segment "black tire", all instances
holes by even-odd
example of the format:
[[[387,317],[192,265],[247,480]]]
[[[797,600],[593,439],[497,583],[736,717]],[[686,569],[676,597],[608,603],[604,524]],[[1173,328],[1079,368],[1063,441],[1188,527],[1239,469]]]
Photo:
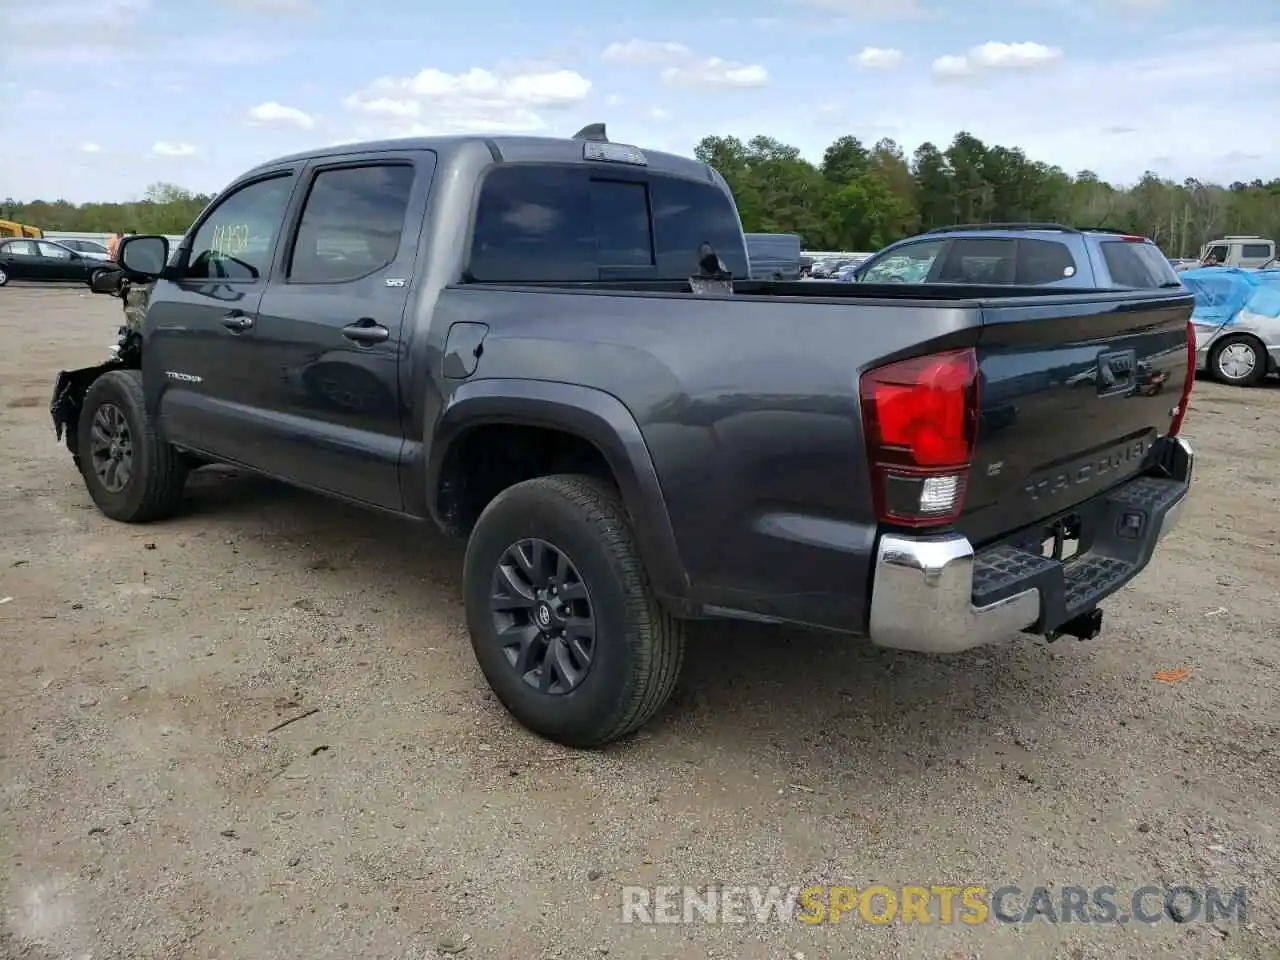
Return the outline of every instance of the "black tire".
[[[1235,334],[1223,338],[1213,345],[1208,361],[1208,369],[1213,378],[1219,382],[1239,386],[1250,387],[1258,385],[1266,375],[1270,358],[1262,343],[1253,337],[1245,334]],[[1252,352],[1254,362],[1252,368],[1244,375],[1234,375],[1223,368],[1229,348],[1233,348],[1230,356],[1245,350]]]
[[[464,592],[468,627],[478,663],[493,692],[519,723],[541,736],[569,747],[598,747],[625,736],[647,723],[670,699],[678,680],[685,652],[685,626],[665,611],[653,594],[624,508],[616,490],[608,482],[581,475],[553,475],[522,482],[503,491],[483,511],[470,537],[464,563]],[[498,563],[510,546],[529,537],[547,541],[574,564],[589,595],[596,636],[590,668],[578,686],[562,694],[543,693],[524,681],[505,656],[489,605]]]
[[[0,287],[6,286],[9,282],[10,278],[6,270],[0,267]]]
[[[92,271],[87,282],[87,286],[93,291],[95,282],[104,275],[110,271],[105,268],[100,268]]]
[[[77,447],[78,465],[90,495],[101,512],[113,520],[129,523],[144,523],[169,517],[181,506],[188,469],[179,453],[160,438],[145,410],[140,370],[116,370],[105,373],[92,383],[86,393],[77,425]],[[107,406],[123,415],[131,450],[131,471],[121,490],[112,491],[98,473],[98,459],[93,452],[93,431],[95,419]]]

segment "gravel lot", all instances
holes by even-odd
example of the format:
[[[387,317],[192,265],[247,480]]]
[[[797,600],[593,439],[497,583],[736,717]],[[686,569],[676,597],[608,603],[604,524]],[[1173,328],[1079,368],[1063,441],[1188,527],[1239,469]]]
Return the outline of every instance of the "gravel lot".
[[[461,547],[424,530],[222,470],[193,476],[188,515],[153,527],[118,526],[97,513],[47,418],[56,370],[103,360],[120,318],[118,301],[73,289],[0,289],[0,437],[0,600],[6,669],[0,670],[0,897],[0,956],[40,958],[512,958],[939,958],[943,959],[1280,957],[1280,651],[1277,638],[1280,389],[1199,385],[1186,430],[1199,455],[1196,487],[1183,523],[1140,579],[1107,605],[1106,633],[1097,642],[1015,643],[943,661],[877,651],[852,641],[726,625],[698,630],[683,687],[672,707],[638,738],[600,753],[572,754],[518,730],[487,692],[464,634],[460,589]],[[622,885],[721,883],[1053,884],[1249,886],[1247,924],[889,926],[762,923],[637,926],[619,922]],[[1157,682],[1155,672],[1186,668],[1183,682]],[[272,726],[313,708],[319,711],[272,733]]]

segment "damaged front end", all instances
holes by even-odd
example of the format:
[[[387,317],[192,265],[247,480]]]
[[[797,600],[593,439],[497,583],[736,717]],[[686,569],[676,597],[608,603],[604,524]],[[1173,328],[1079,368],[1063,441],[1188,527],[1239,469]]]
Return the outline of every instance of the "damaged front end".
[[[78,459],[77,438],[77,426],[85,395],[90,385],[105,372],[118,369],[139,369],[141,357],[141,333],[131,324],[119,328],[119,340],[111,349],[110,359],[102,363],[91,367],[60,371],[56,380],[49,412],[54,422],[56,439],[64,441],[69,451]]]

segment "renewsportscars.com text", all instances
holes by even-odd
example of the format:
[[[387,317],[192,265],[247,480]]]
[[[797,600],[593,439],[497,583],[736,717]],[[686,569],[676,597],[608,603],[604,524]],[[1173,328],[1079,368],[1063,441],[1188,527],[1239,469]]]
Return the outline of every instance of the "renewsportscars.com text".
[[[881,884],[865,886],[796,884],[761,886],[631,886],[622,888],[622,922],[644,924],[738,923],[803,923],[812,925],[840,923],[953,925],[1022,924],[1039,921],[1056,924],[1142,924],[1230,921],[1243,924],[1247,918],[1247,890],[1179,885],[1168,887],[1147,885],[1125,893],[1113,886],[1004,886],[931,884],[890,886]]]

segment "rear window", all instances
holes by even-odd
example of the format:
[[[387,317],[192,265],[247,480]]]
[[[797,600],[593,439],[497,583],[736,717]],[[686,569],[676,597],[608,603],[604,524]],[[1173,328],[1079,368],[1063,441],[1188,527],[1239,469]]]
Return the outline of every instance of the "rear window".
[[[480,282],[577,282],[624,277],[683,280],[698,271],[697,250],[702,241],[711,243],[735,278],[749,275],[737,212],[728,196],[715,185],[661,176],[625,176],[587,166],[498,166],[485,177],[477,207],[469,268],[470,278]]]
[[[1104,241],[1099,246],[1113,284],[1123,287],[1139,289],[1154,289],[1169,285],[1177,285],[1179,280],[1175,271],[1161,252],[1153,244],[1128,241]]]
[[[1266,244],[1244,244],[1242,247],[1242,256],[1245,258],[1260,258],[1265,259],[1272,256],[1272,251],[1270,245]]]

